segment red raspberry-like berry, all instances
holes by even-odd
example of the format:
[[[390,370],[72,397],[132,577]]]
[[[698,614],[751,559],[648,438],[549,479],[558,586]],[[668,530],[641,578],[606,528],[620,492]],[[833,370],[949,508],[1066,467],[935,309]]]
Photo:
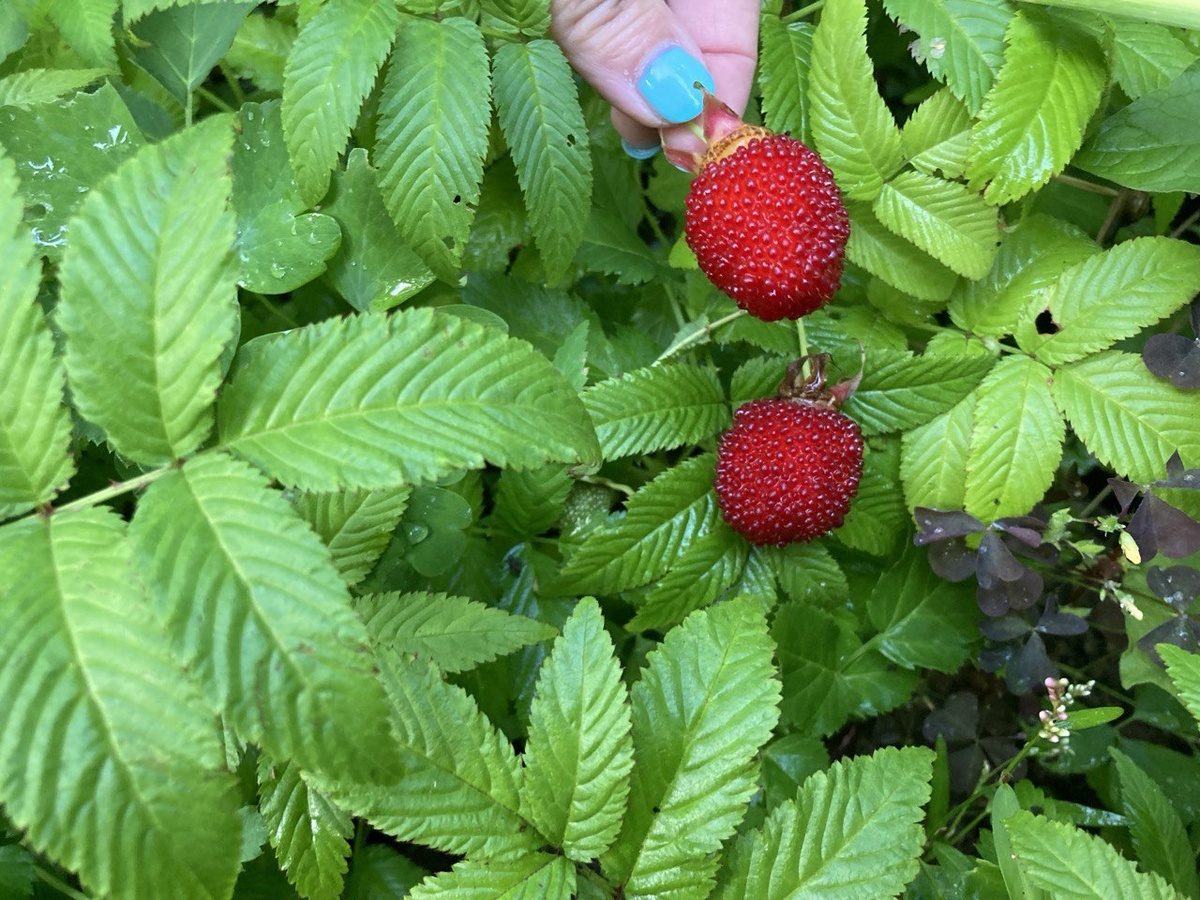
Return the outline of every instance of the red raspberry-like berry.
[[[708,279],[751,314],[766,321],[805,316],[826,304],[839,287],[850,222],[832,175],[817,154],[800,141],[753,126],[744,126],[710,148],[686,199],[685,237]]]
[[[774,545],[811,541],[841,526],[857,491],[862,472],[864,444],[859,426],[825,400],[780,398],[755,400],[740,407],[735,413],[733,426],[722,436],[718,450],[715,487],[722,515],[732,528],[755,544]]]

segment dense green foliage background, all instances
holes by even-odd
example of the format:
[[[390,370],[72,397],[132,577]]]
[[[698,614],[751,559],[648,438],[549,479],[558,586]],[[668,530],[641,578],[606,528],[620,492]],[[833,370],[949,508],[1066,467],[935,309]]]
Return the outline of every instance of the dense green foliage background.
[[[853,221],[845,281],[831,306],[796,323],[751,320],[704,280],[680,235],[687,175],[623,156],[602,102],[574,76],[548,34],[547,0],[212,0],[12,0],[0,6],[0,870],[0,898],[770,897],[1197,898],[1200,836],[1200,522],[1200,246],[1200,20],[1186,2],[1023,3],[1016,0],[836,0],[763,3],[758,91],[747,116],[812,143],[833,170]],[[790,360],[821,350],[863,383],[845,408],[869,439],[862,487],[844,527],[814,544],[752,548],[721,520],[712,489],[715,442],[737,404],[772,393]]]

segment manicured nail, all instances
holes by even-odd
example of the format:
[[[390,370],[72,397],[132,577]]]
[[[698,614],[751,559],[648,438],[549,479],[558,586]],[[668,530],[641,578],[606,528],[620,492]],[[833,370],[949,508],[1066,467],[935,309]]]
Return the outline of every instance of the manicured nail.
[[[668,122],[681,124],[697,117],[703,109],[703,95],[696,87],[697,81],[711,93],[716,89],[711,75],[701,62],[679,46],[671,46],[660,53],[647,64],[638,82],[639,91],[653,109]]]
[[[648,147],[639,147],[633,146],[622,139],[621,144],[622,148],[627,155],[637,160],[643,160],[652,158],[659,152],[660,148],[658,144]]]

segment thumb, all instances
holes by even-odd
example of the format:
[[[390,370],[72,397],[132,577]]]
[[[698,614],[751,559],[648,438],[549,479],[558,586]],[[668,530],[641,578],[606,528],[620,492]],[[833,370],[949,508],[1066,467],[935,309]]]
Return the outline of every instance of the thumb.
[[[615,108],[639,124],[653,128],[690,121],[701,113],[703,98],[694,83],[698,82],[711,92],[715,89],[714,80],[702,61],[702,53],[663,0],[551,0],[551,32],[574,67]]]

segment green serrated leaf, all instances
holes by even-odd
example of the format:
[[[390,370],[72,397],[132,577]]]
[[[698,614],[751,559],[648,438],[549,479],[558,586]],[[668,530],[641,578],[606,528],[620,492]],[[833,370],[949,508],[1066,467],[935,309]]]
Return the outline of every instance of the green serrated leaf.
[[[987,274],[995,256],[1000,236],[997,216],[978,195],[960,184],[915,171],[907,171],[882,186],[873,208],[880,222],[924,251],[952,270],[968,278],[980,278]]]
[[[28,69],[0,78],[0,107],[11,106],[27,109],[36,105],[53,101],[80,90],[106,75],[105,69]]]
[[[850,215],[851,227],[846,253],[848,259],[899,290],[923,300],[938,302],[947,300],[959,278],[955,273],[882,224],[869,205],[850,203],[846,206]]]
[[[463,861],[448,871],[427,879],[406,895],[413,900],[426,900],[430,898],[447,898],[451,900],[491,900],[496,897],[505,900],[569,900],[576,896],[576,868],[563,857],[539,853],[528,853],[510,860]]]
[[[810,75],[814,28],[809,22],[784,23],[776,15],[764,14],[761,19],[760,32],[761,48],[757,78],[762,97],[765,126],[778,133],[787,133],[798,140],[810,142],[807,105],[804,101],[807,95]]]
[[[407,896],[409,891],[422,881],[429,873],[387,844],[368,844],[354,851],[354,867],[343,896],[345,900],[390,900],[394,898]]]
[[[964,175],[970,144],[971,114],[949,89],[942,89],[922,103],[904,124],[901,135],[905,154],[914,168],[929,175],[940,173],[947,178],[956,178]]]
[[[1166,461],[1178,450],[1187,466],[1200,465],[1200,431],[1195,427],[1200,418],[1200,398],[1195,393],[1178,389],[1150,375],[1139,356],[1110,350],[1056,370],[1052,396],[1075,432],[1094,455],[1121,476],[1144,484],[1164,477]]]
[[[905,351],[875,350],[870,353],[867,370],[859,387],[844,407],[844,412],[858,423],[866,435],[906,431],[923,424],[953,407],[978,386],[994,365],[993,358],[981,354],[964,357],[936,356],[916,356]]]
[[[268,487],[265,478],[246,464],[221,454],[200,456],[155,482],[140,501],[130,534],[153,601],[163,619],[175,650],[243,738],[260,744],[276,758],[295,761],[308,771],[368,773],[392,765],[383,694],[373,676],[366,630],[350,608],[349,597],[322,544],[286,501]]]
[[[732,849],[726,879],[715,896],[719,900],[738,898],[808,897],[835,900],[897,896],[916,874],[923,843],[922,808],[930,797],[933,755],[927,748],[883,748],[870,756],[839,761],[805,780],[796,799],[777,807],[761,828],[740,837]]]
[[[17,514],[50,500],[74,473],[74,464],[68,453],[71,425],[63,400],[65,381],[61,360],[56,356],[53,339],[37,299],[42,270],[32,242],[21,222],[23,212],[14,163],[0,152],[0,260],[0,322],[6,323],[0,333],[0,370],[9,374],[0,383],[0,518]]]
[[[716,872],[715,850],[733,833],[756,786],[756,754],[769,737],[778,717],[779,686],[771,659],[773,648],[763,613],[756,602],[740,598],[691,615],[681,626],[667,633],[632,692],[634,763],[629,808],[614,846],[600,861],[609,878],[624,884],[626,897],[677,898],[708,895]]]
[[[842,525],[834,534],[838,540],[847,546],[877,556],[886,556],[894,550],[898,539],[906,532],[909,520],[899,476],[899,441],[877,442],[866,455],[858,490]]]
[[[1133,335],[1177,310],[1200,290],[1200,247],[1166,237],[1145,237],[1122,243],[1065,269],[1058,277],[1033,296],[1023,311],[1014,333],[1021,348],[1050,365],[1075,361]],[[1050,330],[1037,328],[1037,316],[1049,311],[1053,323]]]
[[[692,541],[673,563],[671,569],[660,579],[639,604],[638,613],[624,627],[633,632],[654,629],[663,631],[680,622],[693,611],[708,606],[739,580],[746,566],[750,545],[733,531],[722,519],[716,519],[712,530]]]
[[[552,465],[535,469],[523,470],[508,469],[501,474],[494,499],[493,520],[513,535],[523,537],[541,534],[555,524],[562,513],[565,501],[574,483],[566,466]]]
[[[1007,49],[1004,63],[985,101],[972,135],[972,153],[968,170],[971,189],[984,189],[984,198],[995,206],[1008,203],[1041,186],[1065,167],[1082,143],[1085,128],[1099,104],[1108,76],[1102,51],[1081,34],[1056,25],[1026,8],[1014,16],[1006,32]]]
[[[348,839],[353,833],[353,824],[348,815],[308,782],[304,774],[292,763],[272,761],[265,753],[258,758],[259,805],[268,830],[268,836],[281,868],[300,895],[308,900],[336,900],[341,896],[350,848]]]
[[[1113,33],[1113,76],[1128,96],[1135,100],[1149,93],[1166,87],[1181,73],[1196,60],[1197,52],[1172,30],[1162,25],[1133,21],[1121,18],[1113,18],[1108,21]]]
[[[932,572],[924,554],[910,547],[902,558],[881,575],[867,602],[868,616],[878,632],[874,642],[881,653],[894,662],[907,668],[926,668],[948,673],[957,671],[980,640],[977,624],[978,612],[974,589],[968,585],[945,581]]]
[[[927,507],[945,510],[961,509],[965,501],[965,476],[974,422],[975,396],[973,392],[950,410],[927,424],[904,435],[902,439],[901,476],[908,508]]]
[[[1156,648],[1166,665],[1170,679],[1182,702],[1196,720],[1200,723],[1200,656],[1190,653],[1172,645],[1159,644]]]
[[[228,166],[231,138],[229,119],[214,118],[144,150],[88,196],[71,224],[72,237],[61,267],[62,292],[55,316],[65,336],[65,362],[73,399],[81,415],[103,428],[114,449],[138,463],[159,464],[190,454],[209,434],[213,421],[212,406],[221,375],[219,358],[238,327],[233,215],[228,208],[231,184]]]
[[[467,692],[444,681],[436,666],[423,659],[382,652],[378,658],[382,680],[390,698],[392,739],[403,762],[399,779],[367,781],[357,774],[322,785],[338,804],[354,815],[365,817],[374,827],[401,840],[418,842],[457,855],[486,858],[490,863],[525,855],[547,843],[536,827],[521,815],[518,790],[520,765],[507,739],[485,718]]]
[[[358,311],[385,311],[401,304],[433,282],[434,274],[420,257],[408,247],[384,205],[378,184],[378,173],[368,163],[366,150],[356,148],[350,152],[344,171],[335,172],[331,191],[321,209],[337,222],[342,232],[342,245],[329,263],[329,276],[336,289]]]
[[[284,84],[284,74],[287,61],[297,37],[296,25],[282,17],[264,14],[263,10],[258,9],[251,12],[243,21],[224,60],[227,65],[241,77],[251,81],[264,90],[274,92],[282,92]]]
[[[1131,897],[1140,900],[1177,900],[1181,896],[1158,875],[1141,873],[1109,844],[1072,826],[1035,816],[1023,810],[1013,814],[1005,822],[1019,866],[1032,884],[1050,893],[1054,900],[1124,900]]]
[[[0,611],[7,626],[0,630],[0,687],[6,700],[0,707],[0,796],[8,816],[31,847],[76,872],[94,894],[117,898],[168,897],[201,900],[230,895],[238,869],[240,840],[235,779],[224,769],[224,755],[210,709],[164,646],[160,623],[153,620],[133,565],[123,522],[106,508],[27,519],[0,529]],[[53,797],[56,813],[45,805]]]
[[[776,642],[783,689],[781,706],[784,719],[794,731],[823,735],[832,734],[852,716],[868,717],[880,714],[908,700],[917,683],[917,673],[896,669],[877,651],[865,647],[850,627],[822,609],[805,604],[785,603],[777,611],[771,633]]]
[[[355,601],[355,608],[365,623],[374,643],[394,654],[410,654],[433,660],[444,672],[455,673],[465,671],[531,644],[550,639],[557,633],[553,627],[524,616],[512,614],[465,598],[443,594],[411,593],[384,593],[364,596]]]
[[[582,398],[595,426],[604,457],[608,459],[652,452],[702,441],[729,426],[730,415],[716,371],[711,368],[679,364],[666,364],[641,369],[600,383],[588,389]]]
[[[487,29],[508,37],[538,38],[545,35],[550,25],[549,0],[482,0],[481,7],[483,26]]]
[[[619,284],[642,284],[653,279],[658,270],[658,264],[645,243],[637,234],[635,229],[627,224],[615,213],[601,207],[594,207],[587,220],[577,258],[588,270],[614,275]]]
[[[953,94],[961,100],[972,114],[979,112],[1001,66],[1005,34],[1014,13],[1007,0],[885,0],[884,4],[889,14],[917,34],[919,38],[914,54],[938,80],[945,82]]]
[[[599,605],[589,597],[578,604],[541,668],[532,705],[524,758],[525,771],[522,783],[522,801],[529,817],[553,845],[562,847],[567,857],[585,864],[607,850],[616,836],[624,814],[633,760],[629,699]]]
[[[379,111],[380,118],[373,159],[380,172],[380,186],[386,206],[406,242],[419,252],[441,278],[455,278],[479,197],[490,121],[491,80],[483,37],[474,23],[458,17],[441,20],[406,19],[387,70]]]
[[[109,70],[117,70],[117,56],[115,46],[115,20],[118,8],[118,0],[51,0],[46,6],[46,14],[70,46],[85,62]]]
[[[1052,482],[1060,460],[1065,433],[1065,424],[1055,405],[1051,390],[1055,375],[1047,367],[1027,357],[1013,355],[1001,360],[978,388],[974,410],[970,450],[966,462],[964,509],[986,523],[1004,516],[1025,515],[1039,502]]]
[[[1035,213],[1007,231],[988,274],[978,281],[961,281],[948,307],[951,318],[960,328],[976,333],[1001,337],[1015,331],[1020,312],[1029,302],[1029,298],[1053,284],[1065,269],[1100,252],[1099,246],[1088,236],[1063,220]]]
[[[531,467],[553,460],[568,462],[599,457],[592,426],[577,395],[546,359],[524,343],[457,317],[424,309],[326,322],[249,342],[240,349],[232,381],[223,392],[218,411],[221,442],[286,483],[317,491],[346,487],[380,488],[432,480],[461,468],[479,468],[485,463]]]
[[[1130,823],[1130,832],[1139,861],[1145,870],[1156,873],[1174,886],[1183,896],[1191,898],[1200,897],[1200,875],[1197,871],[1195,856],[1182,821],[1163,791],[1132,759],[1115,748],[1108,748],[1114,762],[1120,786],[1121,806]]]
[[[244,18],[257,3],[224,1],[171,7],[144,15],[129,27],[138,40],[133,50],[133,58],[172,94],[174,98],[190,110],[191,95],[204,81],[215,64],[224,56]]]
[[[619,522],[593,531],[580,547],[568,560],[561,574],[562,581],[575,593],[608,594],[649,583],[664,573],[689,544],[711,529],[718,516],[712,485],[715,457],[712,453],[687,460],[667,470],[638,491],[626,504],[626,514]]]
[[[365,578],[386,548],[407,506],[411,491],[404,487],[372,491],[352,490],[328,493],[300,493],[295,502],[297,512],[313,529],[329,549],[335,566],[347,585],[353,586]]]
[[[301,214],[307,205],[301,197],[288,159],[277,101],[266,104],[249,103],[242,106],[235,121],[236,138],[232,162],[233,184],[233,205],[238,217],[238,249],[241,285],[248,290],[265,294],[284,294],[306,284],[325,271],[326,262],[339,247],[342,237],[338,223],[330,216],[319,213]]]
[[[811,71],[808,89],[812,133],[817,148],[844,195],[855,200],[872,200],[878,195],[883,183],[899,170],[904,161],[899,131],[875,84],[872,61],[867,54],[865,34],[867,15],[865,0],[827,0],[814,36]]]
[[[308,206],[319,202],[328,189],[330,178],[367,94],[372,90],[379,69],[392,46],[400,20],[394,4],[369,0],[330,0],[302,28],[288,56],[283,85],[282,124],[299,191]],[[381,104],[380,116],[386,115]]]
[[[39,253],[53,260],[59,259],[68,241],[67,222],[90,191],[145,143],[127,107],[112,85],[105,83],[93,93],[79,93],[70,98],[27,110],[14,107],[0,108],[0,142],[16,164],[26,205],[25,221],[30,228]]]
[[[804,603],[814,603],[827,606],[846,599],[849,595],[849,587],[846,576],[841,567],[823,545],[811,544],[794,544],[781,547],[756,547],[753,553],[760,554],[768,560],[778,582],[779,587],[789,600]]]
[[[1089,172],[1138,190],[1155,191],[1200,191],[1200,141],[1191,125],[1200,113],[1200,63],[1193,63],[1190,67],[1163,88],[1150,92],[1107,118],[1074,161],[1075,165]]]
[[[225,3],[227,0],[122,0],[122,10],[126,21],[135,21],[153,12],[177,7],[193,5]],[[284,3],[291,2],[296,2],[296,0],[284,0]]]
[[[551,282],[558,279],[572,260],[580,244],[590,208],[592,177],[587,128],[579,105],[574,80],[565,57],[555,43],[545,38],[522,44],[507,44],[499,49],[494,59],[495,99],[498,118],[515,163],[537,245]]]

